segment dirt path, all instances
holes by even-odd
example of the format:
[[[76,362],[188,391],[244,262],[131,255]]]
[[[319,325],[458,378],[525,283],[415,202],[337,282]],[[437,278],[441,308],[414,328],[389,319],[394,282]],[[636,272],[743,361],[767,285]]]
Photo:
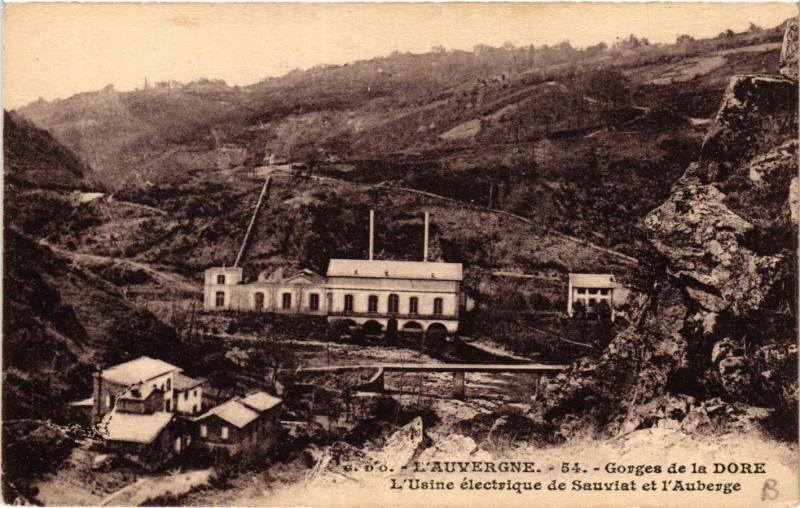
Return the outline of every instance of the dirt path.
[[[150,275],[161,284],[172,289],[181,291],[194,292],[199,290],[198,285],[187,279],[179,275],[157,269],[150,265],[124,258],[105,256],[68,250],[53,244],[43,239],[39,239],[38,243],[49,248],[54,251],[69,258],[82,263],[93,264],[103,264],[107,263],[126,264],[132,267],[144,271]]]

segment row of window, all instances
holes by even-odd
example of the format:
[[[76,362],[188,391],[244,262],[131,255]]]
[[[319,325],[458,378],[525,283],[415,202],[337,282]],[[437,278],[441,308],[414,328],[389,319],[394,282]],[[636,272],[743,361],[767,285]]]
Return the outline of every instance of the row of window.
[[[396,294],[389,294],[387,302],[387,313],[400,313],[400,297]],[[318,311],[320,307],[320,296],[316,293],[310,293],[308,307],[310,311]],[[379,312],[379,299],[378,295],[369,295],[368,300],[368,312],[373,313]],[[408,298],[408,314],[419,314],[419,301],[418,297],[413,296]],[[347,293],[344,297],[344,312],[354,312],[354,295]],[[282,293],[281,298],[281,308],[287,310],[292,308],[292,293]],[[265,293],[257,292],[254,297],[255,301],[254,306],[256,310],[263,310],[265,303]],[[435,315],[443,314],[443,298],[438,297],[433,299],[433,306],[432,313]],[[216,307],[224,307],[225,303],[225,292],[220,291],[215,294],[215,303]]]
[[[400,297],[396,294],[389,294],[387,302],[387,313],[400,313]],[[376,295],[369,295],[368,300],[368,312],[373,313],[379,312],[379,297]],[[418,297],[413,296],[408,299],[408,314],[419,314],[419,301]],[[344,312],[353,312],[354,308],[354,297],[351,293],[344,295]],[[443,299],[438,297],[433,299],[433,314],[438,315],[443,313]]]
[[[312,311],[317,311],[320,307],[320,298],[318,293],[310,293],[308,307]],[[254,296],[254,308],[257,310],[263,310],[265,303],[265,297],[264,293],[258,292]],[[287,310],[292,308],[292,293],[282,293],[281,300],[281,308]],[[225,292],[221,291],[217,291],[215,297],[215,303],[216,307],[224,307],[225,303]]]
[[[599,289],[595,288],[592,288],[588,289],[588,294],[592,294],[597,295],[595,294],[607,295],[610,293],[610,289],[605,288]],[[587,292],[587,288],[577,288],[577,293],[580,294],[586,294]]]
[[[598,302],[599,301],[595,298],[589,298],[588,300],[585,298],[576,298],[574,303],[580,302],[590,307],[594,307]]]

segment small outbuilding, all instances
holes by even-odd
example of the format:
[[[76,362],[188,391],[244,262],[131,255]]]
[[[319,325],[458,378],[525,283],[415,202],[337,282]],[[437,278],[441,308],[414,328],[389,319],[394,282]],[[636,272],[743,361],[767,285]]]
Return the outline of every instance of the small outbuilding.
[[[235,398],[213,408],[202,415],[194,419],[197,444],[204,447],[215,456],[239,457],[247,461],[262,456],[274,446],[280,434],[280,413],[283,401],[259,390],[243,398]]]
[[[154,469],[183,453],[191,443],[191,430],[184,421],[175,417],[174,413],[164,412],[157,412],[149,414],[128,413],[115,410],[105,415],[97,426],[98,433],[104,440],[104,445],[108,450],[141,467],[148,469]]]
[[[569,273],[569,280],[567,306],[567,313],[571,318],[574,314],[574,305],[580,302],[589,313],[593,312],[601,302],[605,301],[612,310],[616,301],[615,294],[619,287],[613,274],[599,274]]]

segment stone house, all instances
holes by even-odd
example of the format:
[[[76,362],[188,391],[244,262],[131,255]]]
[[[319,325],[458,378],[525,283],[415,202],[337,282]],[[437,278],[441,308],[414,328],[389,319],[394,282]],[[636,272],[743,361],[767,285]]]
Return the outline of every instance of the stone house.
[[[106,414],[98,425],[98,432],[104,439],[104,445],[107,451],[114,453],[139,466],[148,469],[155,469],[183,453],[192,444],[191,428],[186,421],[169,412],[158,411],[151,413],[130,413],[117,409]]]
[[[143,356],[104,370],[99,370],[93,373],[93,392],[91,398],[71,404],[74,408],[89,408],[93,422],[99,421],[103,416],[116,408],[130,412],[152,411],[176,412],[195,414],[202,410],[202,398],[203,380],[195,380],[181,373],[183,369],[158,359]]]
[[[280,433],[280,417],[282,406],[281,400],[261,391],[257,391],[242,398],[235,398],[215,407],[194,419],[194,432],[197,445],[206,449],[213,455],[229,458],[238,457],[244,460],[250,460],[262,456],[275,445]]]
[[[203,387],[205,380],[192,378],[185,375],[180,372],[176,372],[174,382],[174,393],[175,409],[178,413],[190,415],[194,415],[199,414],[202,410],[202,399]]]

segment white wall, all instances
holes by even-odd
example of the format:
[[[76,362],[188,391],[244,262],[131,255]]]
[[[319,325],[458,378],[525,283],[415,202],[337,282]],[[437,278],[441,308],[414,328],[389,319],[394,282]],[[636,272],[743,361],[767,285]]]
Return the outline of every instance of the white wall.
[[[202,389],[201,385],[196,387],[192,388],[185,392],[176,392],[177,411],[182,413],[193,414],[193,409],[196,405],[198,411],[202,411]],[[188,399],[185,397],[188,392]]]

